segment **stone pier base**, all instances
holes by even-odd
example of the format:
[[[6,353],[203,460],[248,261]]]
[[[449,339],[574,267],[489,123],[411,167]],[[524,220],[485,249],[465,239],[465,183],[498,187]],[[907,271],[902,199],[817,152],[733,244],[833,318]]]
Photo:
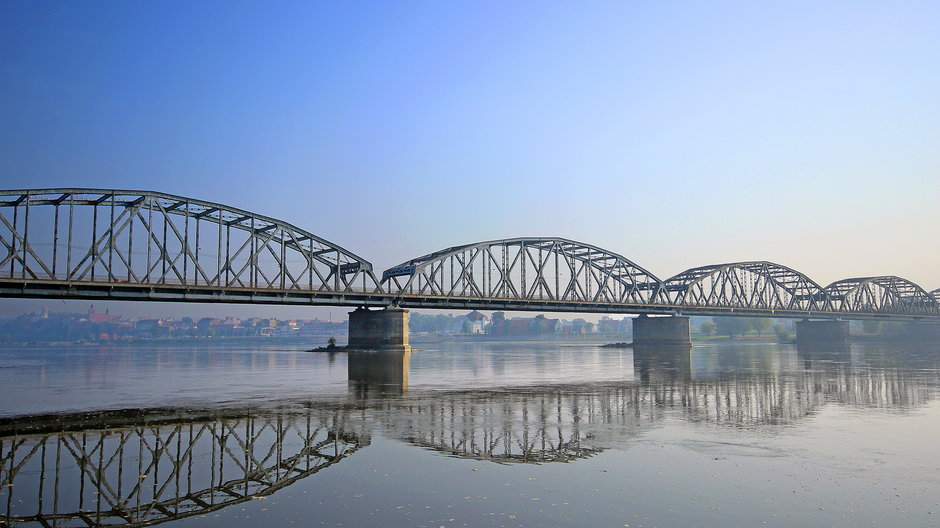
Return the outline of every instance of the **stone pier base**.
[[[388,308],[381,310],[370,310],[366,308],[359,308],[349,314],[349,330],[348,347],[355,350],[363,350],[393,352],[410,352],[408,322],[408,310],[397,308]]]
[[[805,319],[796,322],[796,340],[798,345],[817,345],[844,344],[849,343],[849,322],[838,320],[819,320],[813,321]]]
[[[685,316],[653,317],[642,315],[633,319],[633,345],[665,345],[692,346],[689,317]]]

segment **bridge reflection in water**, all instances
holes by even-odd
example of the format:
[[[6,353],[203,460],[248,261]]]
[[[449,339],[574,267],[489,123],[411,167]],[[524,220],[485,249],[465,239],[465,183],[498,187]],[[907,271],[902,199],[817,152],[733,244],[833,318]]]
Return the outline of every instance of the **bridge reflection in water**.
[[[201,514],[268,495],[335,464],[368,443],[367,437],[342,431],[342,413],[313,411],[303,414],[269,414],[183,420],[142,414],[131,418],[110,413],[91,419],[81,417],[66,431],[29,433],[0,438],[0,479],[3,503],[0,525],[25,526],[144,526]],[[41,429],[55,428],[55,422],[36,420],[20,422],[17,426]]]
[[[634,351],[635,380],[468,391],[407,391],[408,355],[382,358],[366,369],[359,360],[351,372],[349,402],[295,404],[287,410],[255,410],[213,417],[188,417],[167,410],[128,415],[117,412],[88,416],[6,420],[0,423],[0,522],[12,526],[143,526],[206,513],[278,491],[335,464],[372,442],[373,432],[450,456],[503,463],[573,462],[612,449],[626,449],[668,421],[681,421],[696,427],[745,428],[780,431],[832,403],[865,408],[912,408],[925,404],[938,393],[937,359],[845,348],[750,355],[765,363],[750,368],[733,363],[702,368],[699,352]],[[341,475],[334,470],[314,478]]]

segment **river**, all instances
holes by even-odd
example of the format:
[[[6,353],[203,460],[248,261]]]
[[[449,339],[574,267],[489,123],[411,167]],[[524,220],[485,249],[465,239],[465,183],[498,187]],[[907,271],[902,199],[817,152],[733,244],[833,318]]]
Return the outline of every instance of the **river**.
[[[433,343],[409,356],[373,361],[358,355],[303,352],[315,343],[222,341],[212,344],[0,348],[0,526],[166,525],[235,527],[274,526],[569,526],[602,527],[860,526],[929,527],[940,522],[940,346],[867,344],[825,349],[772,344],[713,343],[692,349],[609,349],[590,344],[546,342]]]

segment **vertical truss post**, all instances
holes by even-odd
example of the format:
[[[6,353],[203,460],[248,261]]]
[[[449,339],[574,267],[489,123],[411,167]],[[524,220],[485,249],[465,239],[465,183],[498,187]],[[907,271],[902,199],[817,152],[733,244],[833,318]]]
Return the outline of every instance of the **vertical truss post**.
[[[151,281],[152,263],[153,231],[153,202],[149,199],[146,200],[148,213],[147,230],[147,264],[145,282],[149,283]]]
[[[187,201],[185,205],[184,231],[183,244],[183,283],[184,285],[188,284],[188,267],[189,245],[188,243],[189,237],[190,203]],[[197,278],[198,274],[196,274]]]
[[[57,278],[57,264],[59,233],[59,216],[60,204],[57,202],[54,207],[54,225],[53,232],[52,265],[52,277],[53,279]]]
[[[114,239],[114,224],[115,220],[114,215],[115,198],[113,192],[110,197],[110,223],[108,233],[108,280],[113,282],[115,278],[113,272],[113,261]]]
[[[26,278],[28,267],[28,261],[27,261],[29,246],[28,238],[29,230],[30,194],[27,192],[25,196],[25,204],[24,208],[25,210],[23,242],[22,247],[23,254],[22,255],[22,263],[21,278]]]
[[[66,266],[67,280],[72,280],[71,258],[72,252],[73,228],[74,208],[74,195],[69,193],[68,229],[67,254],[67,262]]]

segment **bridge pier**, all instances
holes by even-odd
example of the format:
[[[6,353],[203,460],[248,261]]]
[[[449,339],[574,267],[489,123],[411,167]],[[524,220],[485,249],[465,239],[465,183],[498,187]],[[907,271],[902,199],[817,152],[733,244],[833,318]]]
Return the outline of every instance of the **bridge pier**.
[[[360,307],[349,314],[348,345],[349,349],[401,353],[410,352],[408,323],[409,317],[408,310],[391,307],[380,310],[369,310],[368,308]]]
[[[849,331],[849,322],[840,320],[817,320],[813,321],[804,319],[796,322],[796,341],[798,345],[814,345],[821,344],[825,345],[836,344],[846,344],[850,342]]]
[[[674,345],[692,347],[690,331],[690,318],[685,316],[651,317],[642,315],[632,320],[633,330],[633,345]]]

